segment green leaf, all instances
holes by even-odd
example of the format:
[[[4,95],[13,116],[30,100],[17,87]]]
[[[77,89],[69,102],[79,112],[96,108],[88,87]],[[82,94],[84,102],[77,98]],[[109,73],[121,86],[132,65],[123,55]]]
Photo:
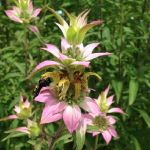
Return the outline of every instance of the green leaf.
[[[53,147],[54,147],[57,145],[55,144],[59,144],[58,143],[63,141],[63,143],[67,143],[71,141],[72,141],[72,135],[70,134],[67,134],[63,135],[54,142]]]
[[[132,138],[135,148],[135,150],[142,150],[140,144],[137,139],[136,137],[132,136]]]
[[[112,80],[112,85],[115,91],[116,96],[117,100],[117,103],[119,103],[119,102],[121,95],[123,87],[123,82],[122,81]]]
[[[138,81],[135,79],[131,79],[129,83],[129,105],[132,105],[136,99],[137,94],[139,86]]]
[[[144,112],[146,111],[140,109],[134,108],[134,109],[138,111],[144,120],[145,122],[148,126],[150,129],[150,116],[146,113],[148,112]]]
[[[2,142],[3,142],[10,138],[19,137],[27,135],[28,134],[22,133],[12,133],[10,134],[3,139],[2,138]]]

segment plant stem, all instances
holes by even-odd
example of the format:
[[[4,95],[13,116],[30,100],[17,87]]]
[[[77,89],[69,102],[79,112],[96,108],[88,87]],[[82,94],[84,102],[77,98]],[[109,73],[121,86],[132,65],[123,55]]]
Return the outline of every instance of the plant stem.
[[[48,150],[54,150],[54,145],[56,139],[57,141],[57,138],[61,136],[62,131],[64,130],[64,126],[62,125],[60,125],[59,129],[57,131],[50,140],[50,144]]]
[[[97,135],[95,139],[95,141],[94,150],[97,150],[98,143],[99,135]]]
[[[25,78],[27,76],[28,68],[28,43],[27,34],[28,34],[25,28],[25,34],[24,45],[24,49],[25,63]]]

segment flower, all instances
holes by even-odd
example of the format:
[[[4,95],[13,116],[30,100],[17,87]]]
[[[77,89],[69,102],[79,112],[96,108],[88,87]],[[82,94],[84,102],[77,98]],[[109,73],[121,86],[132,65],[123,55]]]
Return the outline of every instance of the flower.
[[[29,135],[29,137],[38,137],[41,133],[41,128],[39,124],[37,122],[33,121],[32,121],[28,119],[27,122],[27,127],[23,126],[25,127],[20,127],[6,131],[6,133],[19,132],[21,132]]]
[[[16,1],[17,8],[16,6],[13,6],[12,10],[6,10],[5,12],[8,17],[12,20],[19,23],[28,23],[33,19],[34,19],[38,16],[41,11],[41,9],[39,8],[35,9],[34,10],[33,5],[31,0],[20,0]]]
[[[93,136],[95,136],[99,134],[103,134],[102,135],[107,144],[109,144],[110,140],[111,142],[112,137],[118,137],[117,133],[114,127],[113,126],[116,122],[116,121],[113,116],[107,116],[103,114],[99,113],[100,114],[90,114],[90,116],[88,116],[89,121],[88,124],[89,125],[88,128],[88,132],[92,133]]]
[[[82,118],[81,116],[82,116],[81,108],[86,111],[92,113],[94,109],[94,112],[98,111],[99,113],[99,109],[94,100],[93,100],[89,97],[85,97],[84,100],[76,102],[76,101],[69,99],[61,100],[57,97],[55,92],[54,89],[50,89],[50,87],[45,87],[43,88],[42,88],[39,94],[35,99],[35,101],[45,103],[45,106],[43,110],[41,120],[41,124],[49,123],[57,121],[61,119],[63,119],[66,126],[70,133],[71,133],[77,129],[80,122]]]
[[[0,119],[0,121],[2,121],[14,119],[26,119],[31,116],[31,105],[27,99],[25,101],[23,96],[20,96],[20,101],[19,106],[15,106],[14,111],[17,113],[15,115],[11,115],[7,117],[3,118]]]
[[[60,23],[56,23],[59,28],[60,28],[63,33],[64,36],[70,44],[74,45],[81,44],[83,42],[85,35],[89,29],[90,30],[93,27],[97,25],[102,23],[104,21],[100,20],[97,20],[90,23],[87,23],[87,16],[89,12],[88,10],[81,12],[77,17],[65,11],[70,20],[70,24],[67,23],[56,11],[51,8],[49,8],[49,9],[55,16],[59,22]]]
[[[90,62],[91,60],[100,56],[106,56],[112,54],[107,52],[97,53],[92,53],[95,48],[100,44],[96,43],[93,43],[88,45],[84,47],[83,44],[78,45],[74,47],[67,42],[63,37],[61,40],[61,51],[54,45],[50,44],[46,44],[46,48],[42,48],[42,50],[44,50],[52,54],[57,60],[58,61],[51,61],[47,60],[42,62],[36,66],[36,67],[31,74],[33,75],[34,74],[37,72],[49,67],[54,67],[54,66],[58,67],[62,69],[62,68],[66,70],[73,69],[71,70],[75,70],[78,68],[82,68],[89,67]]]
[[[124,114],[123,110],[117,107],[113,108],[110,108],[110,107],[113,102],[113,98],[114,96],[113,95],[108,97],[107,97],[109,90],[109,86],[102,92],[101,93],[98,98],[97,100],[96,98],[96,103],[97,103],[99,107],[101,112],[107,113],[111,113],[115,112],[116,113],[120,113]]]

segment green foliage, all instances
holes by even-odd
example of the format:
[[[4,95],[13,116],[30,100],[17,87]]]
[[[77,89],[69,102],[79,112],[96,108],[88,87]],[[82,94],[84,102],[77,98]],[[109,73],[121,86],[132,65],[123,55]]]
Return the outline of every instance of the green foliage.
[[[4,0],[0,2],[0,118],[8,116],[8,114],[12,114],[14,105],[19,101],[20,91],[31,99],[33,96],[33,91],[37,82],[37,77],[33,80],[25,80],[27,74],[30,73],[37,63],[46,59],[50,59],[46,52],[41,52],[39,49],[45,45],[41,42],[58,44],[61,33],[54,23],[58,21],[53,16],[46,8],[47,5],[62,13],[63,18],[66,15],[60,10],[63,8],[70,12],[74,12],[77,14],[86,9],[90,9],[89,20],[102,19],[104,22],[102,26],[96,27],[88,32],[86,39],[84,43],[89,43],[89,41],[97,41],[101,43],[101,46],[96,51],[107,51],[114,54],[108,58],[99,58],[93,61],[92,67],[90,70],[98,73],[102,78],[104,82],[98,82],[94,77],[89,84],[95,89],[96,86],[97,91],[91,94],[96,97],[109,83],[111,86],[111,90],[115,95],[116,102],[128,114],[121,118],[121,116],[116,128],[120,138],[111,142],[108,146],[105,145],[103,140],[99,137],[99,149],[110,150],[149,150],[150,144],[150,102],[149,98],[150,92],[150,66],[149,62],[150,42],[150,0],[80,0],[75,1],[63,0],[55,1],[57,0],[34,0],[35,6],[44,8],[43,9],[39,19],[36,23],[39,29],[40,29],[41,37],[37,38],[33,33],[24,31],[20,24],[10,21],[3,11],[13,5],[12,0]],[[31,149],[30,143],[32,145],[38,144],[33,141],[27,141],[26,137],[22,137],[16,138],[21,134],[12,135],[6,137],[4,131],[10,128],[15,128],[19,122],[12,123],[8,122],[0,122],[0,140],[4,139],[0,144],[0,149],[7,150],[20,150]],[[72,144],[67,144],[72,140],[70,135],[64,135],[55,142],[56,147],[60,150],[69,148]],[[84,149],[91,150],[94,146],[94,139],[87,135]],[[27,39],[26,43],[28,47],[27,55],[25,54],[24,39],[26,34]],[[39,144],[37,150],[41,149]],[[17,136],[13,140],[12,136]],[[65,146],[63,145],[65,140]]]

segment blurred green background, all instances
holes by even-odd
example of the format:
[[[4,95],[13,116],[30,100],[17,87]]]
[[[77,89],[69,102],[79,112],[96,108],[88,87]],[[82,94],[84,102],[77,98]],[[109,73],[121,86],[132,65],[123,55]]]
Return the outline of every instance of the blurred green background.
[[[104,90],[107,85],[111,85],[111,94],[115,93],[115,101],[114,106],[118,105],[128,114],[123,116],[119,115],[119,120],[117,124],[117,130],[120,138],[112,141],[107,147],[104,143],[103,139],[100,138],[100,149],[107,150],[150,150],[150,83],[150,5],[150,0],[73,0],[34,0],[34,5],[37,7],[42,7],[43,9],[36,23],[41,32],[42,38],[48,43],[60,45],[60,37],[63,35],[55,24],[57,21],[46,8],[46,5],[55,9],[63,16],[67,18],[62,9],[62,8],[77,15],[82,11],[86,9],[90,9],[89,22],[94,20],[101,19],[104,21],[103,25],[96,27],[88,32],[84,44],[95,42],[100,42],[100,47],[94,51],[107,51],[113,53],[113,55],[109,57],[98,58],[93,61],[90,70],[96,72],[101,75],[103,80],[99,82],[94,78],[91,79],[89,84],[91,88],[97,89],[91,94],[95,97],[97,97],[100,91]],[[13,107],[19,100],[20,92],[25,93],[31,100],[35,86],[39,79],[40,73],[31,80],[25,80],[25,68],[28,67],[28,73],[30,73],[37,63],[48,58],[51,59],[51,57],[48,53],[40,51],[40,49],[43,45],[32,32],[27,33],[28,41],[28,66],[25,66],[24,49],[24,42],[25,32],[21,26],[21,25],[12,21],[5,15],[4,10],[11,8],[15,4],[10,0],[1,0],[0,3],[0,118],[13,113]],[[22,150],[31,149],[26,137],[19,138],[11,138],[3,142],[0,142],[0,150]],[[0,122],[0,141],[7,135],[3,131],[21,124],[17,121],[9,121],[7,122]],[[93,145],[94,139],[87,135],[87,142],[91,143],[91,150]]]

